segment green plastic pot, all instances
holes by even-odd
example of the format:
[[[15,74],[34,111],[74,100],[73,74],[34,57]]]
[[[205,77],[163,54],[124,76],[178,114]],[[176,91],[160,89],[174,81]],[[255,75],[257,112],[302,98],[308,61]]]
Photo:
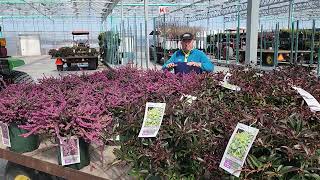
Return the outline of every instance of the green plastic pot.
[[[9,133],[11,146],[9,149],[14,152],[21,153],[30,152],[35,150],[38,149],[38,148],[40,144],[39,136],[37,135],[31,135],[25,138],[26,137],[21,137],[20,135],[28,133],[28,131],[20,128],[15,124],[10,124],[8,128],[9,129]]]
[[[89,147],[90,144],[86,142],[81,138],[79,139],[80,157],[80,163],[73,164],[69,165],[65,165],[64,167],[68,167],[70,168],[79,170],[86,166],[90,164],[90,160]],[[60,153],[60,146],[57,146],[58,151],[57,152],[58,161],[59,165],[62,165]],[[58,139],[57,142],[59,142]]]

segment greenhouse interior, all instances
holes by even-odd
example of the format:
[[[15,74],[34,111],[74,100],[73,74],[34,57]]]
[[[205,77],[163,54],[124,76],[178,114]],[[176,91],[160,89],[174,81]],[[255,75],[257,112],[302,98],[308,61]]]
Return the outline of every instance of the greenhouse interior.
[[[159,180],[320,180],[320,0],[103,0],[0,0],[0,180],[129,180],[134,179]]]

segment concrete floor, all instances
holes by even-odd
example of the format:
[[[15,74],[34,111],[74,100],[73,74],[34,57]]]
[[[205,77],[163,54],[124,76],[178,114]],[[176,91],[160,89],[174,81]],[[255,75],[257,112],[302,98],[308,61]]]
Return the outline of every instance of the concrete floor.
[[[15,69],[15,70],[22,71],[27,73],[36,80],[40,79],[44,77],[55,77],[64,76],[70,74],[76,74],[80,75],[83,73],[93,73],[108,68],[104,66],[99,66],[97,70],[87,70],[87,65],[85,64],[77,66],[78,65],[73,65],[69,68],[65,66],[64,69],[66,71],[58,71],[55,64],[55,59],[51,59],[51,56],[45,55],[44,56],[26,57],[18,57],[26,61],[26,65],[16,68]]]
[[[1,159],[0,160],[0,179],[4,180],[4,176],[5,170],[7,164],[7,160]]]

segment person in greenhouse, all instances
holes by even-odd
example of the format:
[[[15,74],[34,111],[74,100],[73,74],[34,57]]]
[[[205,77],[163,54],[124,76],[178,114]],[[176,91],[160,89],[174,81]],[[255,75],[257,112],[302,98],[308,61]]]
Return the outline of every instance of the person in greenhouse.
[[[188,67],[188,66],[191,67],[200,69],[200,71],[211,72],[214,70],[214,65],[206,55],[205,53],[197,49],[193,48],[194,39],[194,35],[191,33],[185,33],[180,36],[181,41],[181,46],[182,48],[174,53],[168,61],[164,64],[162,68],[163,70],[168,69],[176,68],[182,64]]]

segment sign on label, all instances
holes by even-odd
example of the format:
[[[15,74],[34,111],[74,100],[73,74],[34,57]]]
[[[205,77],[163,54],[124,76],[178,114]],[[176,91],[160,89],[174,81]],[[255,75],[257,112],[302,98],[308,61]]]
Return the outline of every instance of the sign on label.
[[[73,164],[80,163],[80,156],[79,139],[76,137],[70,137],[68,138],[61,138],[60,141],[60,153],[61,161],[63,166]]]
[[[8,125],[4,123],[0,122],[1,131],[2,135],[2,139],[3,145],[8,146],[6,147],[11,147],[10,137],[9,132]]]
[[[228,143],[222,159],[220,163],[219,167],[225,170],[235,176],[239,178],[241,171],[243,165],[255,139],[259,131],[258,129],[251,127],[241,123],[238,123]]]
[[[169,7],[165,6],[159,6],[159,14],[161,15],[169,13]]]

